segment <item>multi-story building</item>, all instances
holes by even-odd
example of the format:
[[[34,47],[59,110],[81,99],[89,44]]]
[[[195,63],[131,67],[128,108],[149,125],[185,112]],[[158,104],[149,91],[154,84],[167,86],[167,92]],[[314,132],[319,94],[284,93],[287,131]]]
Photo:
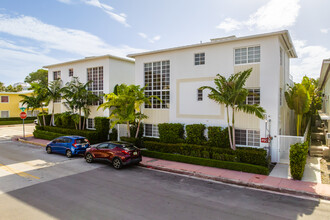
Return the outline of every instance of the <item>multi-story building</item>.
[[[130,59],[122,58],[110,55],[105,55],[103,56],[99,56],[87,57],[83,59],[75,60],[62,63],[44,66],[44,68],[48,68],[48,81],[50,82],[57,79],[61,79],[64,85],[72,80],[73,77],[78,77],[79,81],[83,83],[86,83],[91,80],[92,82],[88,89],[92,91],[95,94],[101,96],[104,94],[111,93],[116,84],[120,84],[124,83],[129,84],[134,84],[134,61]],[[109,116],[109,111],[97,110],[98,106],[104,101],[101,98],[99,102],[94,102],[90,108],[91,112],[89,117],[87,120],[87,128],[94,129],[94,117],[101,116]],[[49,111],[51,111],[53,104],[55,113],[62,113],[68,111],[68,110],[64,104],[64,100],[59,99],[49,104]]]
[[[22,100],[23,98],[19,95],[25,95],[29,96],[32,95],[32,91],[23,91],[19,92],[0,92],[0,118],[19,117],[21,111],[20,107],[27,107],[23,105],[22,104]],[[35,109],[32,113],[32,109],[28,109],[24,112],[27,112],[27,116],[29,117],[33,116],[37,116],[41,109]]]
[[[319,86],[318,87],[321,92],[322,90],[323,102],[322,109],[323,110],[319,111],[321,119],[325,121],[326,122],[325,125],[327,130],[329,129],[330,121],[330,98],[329,100],[330,94],[330,59],[325,59],[324,61],[323,59],[321,70],[319,82]]]
[[[292,113],[287,106],[284,97],[284,93],[288,84],[292,84],[292,78],[289,73],[290,69],[290,58],[297,58],[288,30],[276,32],[243,37],[232,36],[223,38],[213,39],[209,42],[128,55],[128,57],[135,58],[135,83],[146,87],[146,95],[156,95],[161,98],[163,102],[153,99],[151,106],[145,105],[144,113],[150,117],[144,120],[146,136],[158,136],[158,123],[182,123],[186,124],[201,123],[211,126],[227,126],[226,112],[225,107],[208,98],[209,90],[199,91],[200,86],[210,86],[215,87],[214,80],[217,74],[227,77],[231,74],[253,68],[252,72],[245,85],[251,92],[246,101],[250,104],[260,104],[266,111],[265,120],[260,120],[255,116],[241,112],[235,113],[236,141],[238,146],[266,147],[271,146],[272,161],[277,162],[279,150],[277,142],[277,135],[288,135],[293,132]],[[267,138],[272,137],[271,143],[261,143],[261,138]]]

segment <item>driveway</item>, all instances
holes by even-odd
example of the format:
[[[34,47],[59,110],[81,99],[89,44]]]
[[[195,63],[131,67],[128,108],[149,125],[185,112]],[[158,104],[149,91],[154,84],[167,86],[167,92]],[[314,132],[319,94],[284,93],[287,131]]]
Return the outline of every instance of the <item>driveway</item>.
[[[15,136],[23,136],[23,125],[21,124],[17,125],[1,125],[0,128],[0,140],[5,140],[10,139]],[[25,136],[30,135],[33,133],[35,126],[35,124],[31,123],[33,124],[25,124]]]

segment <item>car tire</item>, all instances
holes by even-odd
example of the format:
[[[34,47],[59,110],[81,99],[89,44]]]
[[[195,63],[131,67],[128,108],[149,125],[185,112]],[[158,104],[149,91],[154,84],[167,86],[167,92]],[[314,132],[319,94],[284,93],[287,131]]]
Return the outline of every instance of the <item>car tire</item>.
[[[92,163],[93,162],[93,158],[92,154],[88,153],[85,157],[86,162],[88,163]]]
[[[46,148],[46,152],[49,154],[53,153],[52,152],[52,150],[50,146],[47,146]]]
[[[112,164],[115,169],[119,169],[122,168],[122,161],[118,158],[114,158],[112,162]]]
[[[73,157],[72,156],[72,151],[71,150],[67,150],[66,152],[66,156],[69,158]]]

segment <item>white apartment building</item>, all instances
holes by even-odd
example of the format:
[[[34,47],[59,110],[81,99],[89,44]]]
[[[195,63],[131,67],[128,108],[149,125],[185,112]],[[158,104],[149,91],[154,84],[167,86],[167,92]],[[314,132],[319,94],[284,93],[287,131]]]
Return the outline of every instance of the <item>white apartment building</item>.
[[[294,126],[292,112],[287,107],[284,96],[287,85],[292,83],[292,78],[289,73],[290,69],[290,58],[297,58],[296,53],[288,31],[284,31],[241,37],[232,36],[223,38],[211,39],[210,42],[127,55],[135,60],[135,84],[143,86],[147,86],[146,95],[156,95],[162,99],[162,103],[154,99],[151,106],[145,105],[144,112],[149,118],[144,120],[146,136],[158,136],[158,123],[182,123],[186,124],[202,123],[208,126],[227,126],[226,112],[225,107],[208,98],[209,90],[201,91],[197,89],[204,85],[215,87],[214,80],[218,73],[227,77],[231,74],[253,68],[252,72],[245,86],[255,94],[248,96],[247,103],[251,104],[258,103],[266,110],[265,120],[261,120],[254,116],[240,112],[235,114],[236,142],[238,146],[270,147],[273,162],[277,162],[279,150],[277,142],[277,135],[290,135]],[[272,137],[271,143],[261,143],[261,138]]]
[[[104,94],[112,93],[116,84],[120,84],[124,83],[129,84],[134,84],[134,61],[130,59],[117,57],[110,55],[99,56],[87,57],[83,59],[76,60],[45,66],[43,67],[48,69],[48,81],[50,82],[59,78],[63,81],[63,85],[72,80],[72,77],[78,77],[80,82],[85,83],[92,80],[92,84],[88,87],[94,94],[102,96]],[[91,108],[91,113],[87,121],[87,128],[92,129],[94,128],[94,117],[104,116],[109,117],[109,111],[97,110],[98,106],[103,102],[102,98],[99,102],[95,102]],[[48,108],[50,114],[53,104],[55,109],[55,113],[62,113],[68,111],[64,104],[63,105],[64,100],[58,100],[50,104]]]

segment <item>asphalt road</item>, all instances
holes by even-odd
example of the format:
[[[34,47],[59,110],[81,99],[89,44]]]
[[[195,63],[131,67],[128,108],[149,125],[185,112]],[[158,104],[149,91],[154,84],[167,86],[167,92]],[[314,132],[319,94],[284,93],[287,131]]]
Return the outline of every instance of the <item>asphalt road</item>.
[[[154,220],[173,219],[262,219],[330,219],[330,203],[322,200],[311,200],[272,193],[197,179],[151,170],[135,166],[125,168],[121,170],[116,170],[106,163],[98,163],[88,164],[80,156],[68,160],[65,156],[53,154],[49,155],[40,147],[9,141],[0,141],[0,219],[112,219],[129,220],[150,219]]]

